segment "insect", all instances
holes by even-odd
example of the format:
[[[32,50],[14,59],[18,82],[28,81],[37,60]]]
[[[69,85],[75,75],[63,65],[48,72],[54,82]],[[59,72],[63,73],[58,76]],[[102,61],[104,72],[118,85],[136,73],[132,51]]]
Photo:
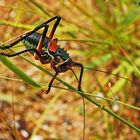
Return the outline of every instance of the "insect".
[[[61,73],[65,72],[69,70],[72,70],[73,67],[79,67],[80,69],[80,75],[78,81],[78,91],[82,91],[81,86],[82,78],[83,74],[83,70],[84,68],[82,64],[77,62],[73,61],[67,52],[56,43],[58,43],[58,39],[56,38],[54,38],[54,34],[60,22],[61,18],[60,16],[56,16],[46,21],[34,29],[33,30],[21,35],[17,40],[12,43],[8,45],[1,45],[0,48],[1,50],[5,50],[10,48],[12,47],[21,41],[22,41],[26,49],[19,52],[9,54],[1,52],[0,51],[0,55],[3,55],[9,57],[13,57],[26,52],[30,52],[34,57],[35,59],[40,61],[43,64],[48,64],[50,63],[52,68],[54,69],[55,73],[53,77],[48,86],[48,90],[47,88],[46,93],[47,95],[50,91],[53,83],[58,74]],[[48,24],[55,20],[56,20],[49,35],[50,36],[46,36],[49,26]],[[83,140],[85,137],[85,108],[84,110],[84,123],[83,136]],[[42,34],[36,32],[42,28],[44,28]],[[85,104],[84,101],[84,97],[83,100],[83,105]],[[116,77],[120,77],[122,76],[118,76]]]
[[[47,94],[50,92],[53,82],[59,73],[62,73],[67,71],[68,70],[72,70],[72,67],[78,67],[81,69],[80,72],[80,76],[78,82],[78,90],[81,91],[81,84],[83,72],[83,65],[80,63],[75,62],[71,59],[69,55],[64,48],[59,48],[61,47],[57,44],[58,40],[57,38],[53,38],[57,27],[60,22],[61,18],[60,16],[55,16],[41,24],[31,31],[24,34],[20,36],[20,38],[8,45],[1,45],[0,48],[1,50],[5,50],[10,48],[12,47],[21,41],[22,41],[26,49],[16,53],[8,54],[1,52],[0,55],[3,55],[9,57],[13,57],[26,52],[30,52],[34,57],[35,59],[40,61],[42,64],[46,64],[50,63],[52,68],[54,69],[55,73],[53,77],[48,86],[46,93]],[[46,35],[49,27],[48,23],[53,22],[51,21],[56,20],[48,37]],[[41,29],[42,28],[44,28],[42,34],[35,32]]]

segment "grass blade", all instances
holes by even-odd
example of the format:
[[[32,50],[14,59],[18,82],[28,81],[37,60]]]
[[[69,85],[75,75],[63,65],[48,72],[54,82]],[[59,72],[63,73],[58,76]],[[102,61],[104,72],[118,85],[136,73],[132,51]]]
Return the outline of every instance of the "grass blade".
[[[138,132],[140,132],[140,129],[137,127],[133,125],[133,124],[126,120],[121,117],[109,109],[108,109],[105,107],[99,104],[99,103],[92,99],[88,96],[79,91],[75,88],[69,84],[62,80],[57,77],[56,76],[56,80],[63,84],[64,85],[69,88],[69,90],[76,92],[78,94],[86,99],[91,103],[95,105],[103,110],[116,118],[124,123],[130,127],[134,130]],[[39,69],[47,74],[52,77],[53,75],[53,74],[39,66],[38,66],[33,62],[32,62],[24,57],[22,55],[22,58]]]
[[[12,71],[18,75],[22,80],[34,87],[38,87],[36,88],[42,87],[32,79],[31,80],[30,76],[26,75],[22,70],[17,67],[15,66],[17,65],[15,65],[10,61],[3,56],[0,56],[0,58],[1,62],[5,65]]]

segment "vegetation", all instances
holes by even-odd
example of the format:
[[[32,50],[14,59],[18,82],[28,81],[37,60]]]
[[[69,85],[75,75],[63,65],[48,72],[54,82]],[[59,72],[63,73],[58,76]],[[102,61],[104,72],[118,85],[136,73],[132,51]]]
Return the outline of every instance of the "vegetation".
[[[13,0],[5,1],[0,1],[1,12],[0,13],[0,42],[8,44],[13,38],[27,31],[34,29],[35,27],[53,16],[60,15],[62,19],[54,36],[59,39],[59,44],[67,50],[74,61],[84,64],[84,71],[82,83],[82,87],[85,100],[86,107],[85,139],[89,140],[93,139],[98,140],[111,139],[115,140],[122,139],[139,139],[140,125],[140,97],[139,93],[140,89],[139,85],[140,70],[139,72],[140,62],[140,40],[139,42],[140,34],[140,6],[137,0],[106,1],[98,0],[97,1],[91,0],[67,0],[69,1],[61,0],[29,0]],[[54,73],[50,66],[41,64],[33,58],[32,54],[26,53],[26,54],[11,58],[0,56],[1,63],[0,64],[0,106],[1,110],[0,117],[0,138],[11,139],[30,139],[34,140],[35,138],[42,139],[82,139],[83,135],[83,120],[84,116],[82,98],[82,93],[77,91],[77,81],[73,74],[69,71],[59,75],[55,82],[51,91],[48,95],[43,94],[47,88],[49,82]],[[24,48],[22,42],[9,49],[6,53],[16,52]],[[79,68],[74,68],[76,75],[79,75]],[[54,23],[51,23],[49,30]]]

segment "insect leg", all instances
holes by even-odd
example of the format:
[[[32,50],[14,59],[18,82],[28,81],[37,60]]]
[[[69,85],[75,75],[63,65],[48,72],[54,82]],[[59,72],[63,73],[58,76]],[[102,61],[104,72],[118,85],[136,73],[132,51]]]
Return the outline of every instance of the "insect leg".
[[[57,20],[52,30],[52,34],[51,32],[52,35],[50,36],[53,36],[55,30],[61,18],[60,16],[56,16],[52,18],[41,24],[35,28],[33,30],[21,35],[21,36],[18,37],[20,38],[8,45],[0,45],[0,49],[4,50],[7,49],[11,48],[12,47],[27,37],[33,33],[37,31],[45,26],[52,21],[56,19],[57,19]]]
[[[57,19],[54,25],[53,26],[53,27],[49,36],[50,40],[52,39],[56,29],[61,19],[61,17],[60,16],[56,16],[56,20]]]
[[[78,86],[78,90],[81,91],[82,91],[81,86],[82,79],[84,67],[83,66],[81,63],[74,62],[74,66],[80,67],[81,68],[79,80]]]
[[[56,72],[49,84],[48,87],[47,91],[46,92],[47,95],[49,93],[52,86],[52,84],[58,74],[58,72]]]
[[[42,34],[40,40],[36,49],[37,49],[40,54],[42,51],[43,44],[48,30],[49,26],[50,25],[44,25],[44,29]],[[35,52],[34,57],[36,59],[38,59],[37,54]]]
[[[0,53],[0,55],[1,55],[9,57],[13,57],[18,55],[21,54],[22,54],[29,51],[33,51],[39,56],[37,57],[41,57],[40,53],[38,52],[39,51],[34,48],[28,48],[30,49],[22,50],[22,51],[10,54],[2,53],[4,52]]]
[[[84,123],[83,128],[83,140],[85,139],[85,131],[86,125],[86,121],[85,114],[86,116],[85,111],[85,103],[84,94],[82,90],[81,85],[83,73],[84,68],[82,64],[80,63],[74,62],[74,66],[80,67],[81,68],[80,73],[80,75],[78,85],[78,91],[80,91],[82,96],[83,102],[83,116],[84,114],[83,123]],[[74,75],[75,75],[75,74],[74,73]]]

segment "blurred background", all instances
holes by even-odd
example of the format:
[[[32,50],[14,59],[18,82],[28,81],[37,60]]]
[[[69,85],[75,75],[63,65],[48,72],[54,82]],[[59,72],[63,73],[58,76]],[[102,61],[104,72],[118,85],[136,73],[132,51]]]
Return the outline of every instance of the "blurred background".
[[[138,0],[123,0],[119,1],[99,0],[51,0],[0,0],[0,43],[3,43],[25,32],[33,29],[40,24],[54,16],[59,15],[62,19],[55,33],[55,37],[59,39],[59,44],[67,50],[73,60],[84,65],[84,71],[82,83],[82,88],[85,94],[88,93],[92,99],[105,106],[137,127],[140,128],[140,97],[140,74],[139,70],[140,64],[140,14],[140,5]],[[8,58],[13,64],[15,68],[19,68],[26,74],[28,78],[32,78],[40,87],[31,85],[26,79],[21,79],[16,72],[14,73],[0,61],[0,139],[17,139],[48,140],[52,139],[56,140],[60,139],[67,140],[80,140],[83,136],[83,117],[84,119],[82,97],[71,90],[64,90],[65,86],[57,81],[54,82],[55,89],[52,87],[51,92],[47,95],[38,96],[45,92],[51,77],[42,70],[30,63],[30,61],[54,74],[49,64],[43,65],[36,61],[30,53],[27,53],[16,57]],[[136,131],[107,113],[90,102],[85,99],[85,117],[86,121],[85,128],[85,139],[88,140],[138,140],[140,137]],[[69,71],[59,75],[59,78],[76,88],[78,84],[73,74]],[[23,43],[19,43],[12,48],[3,52],[7,53],[16,52],[24,49]],[[104,99],[104,97],[113,101],[115,96],[120,102],[113,102]],[[74,68],[77,77],[81,71],[77,68]],[[111,75],[111,73],[127,78],[126,79]],[[50,22],[49,32],[52,26],[55,22]],[[103,98],[98,98],[99,96]]]

